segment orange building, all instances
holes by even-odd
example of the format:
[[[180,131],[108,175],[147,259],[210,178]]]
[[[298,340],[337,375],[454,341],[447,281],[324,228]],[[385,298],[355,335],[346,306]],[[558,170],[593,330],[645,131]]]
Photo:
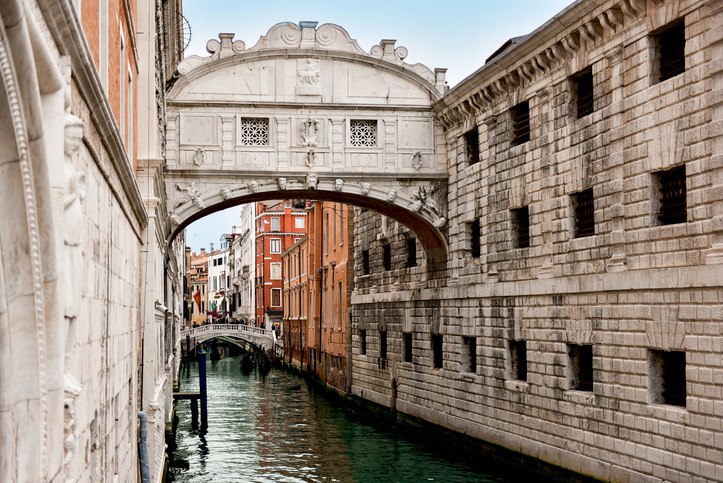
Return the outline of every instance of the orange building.
[[[345,393],[348,386],[347,368],[348,328],[348,316],[350,305],[350,295],[353,288],[353,268],[347,265],[352,259],[351,219],[353,211],[345,204],[315,201],[307,208],[308,218],[307,239],[294,245],[284,253],[284,337],[285,359],[315,374],[321,380]]]
[[[190,256],[190,289],[191,299],[190,310],[191,322],[193,326],[205,324],[207,318],[208,274],[209,254],[206,250],[202,248],[200,254],[192,253]]]

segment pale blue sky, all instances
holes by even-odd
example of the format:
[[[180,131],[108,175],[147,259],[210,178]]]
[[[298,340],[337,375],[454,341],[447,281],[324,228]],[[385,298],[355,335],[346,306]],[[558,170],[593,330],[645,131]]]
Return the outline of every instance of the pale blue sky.
[[[208,56],[204,44],[222,32],[236,33],[235,40],[243,40],[249,49],[274,25],[281,22],[298,22],[304,20],[338,24],[347,30],[352,38],[367,52],[382,39],[397,39],[396,45],[406,47],[409,53],[404,62],[425,64],[432,69],[439,67],[446,67],[448,83],[452,87],[483,65],[485,59],[509,38],[530,33],[571,4],[573,0],[449,0],[445,1],[413,0],[392,1],[366,0],[268,0],[264,1],[230,0],[183,0],[184,14],[191,26],[191,42],[184,55]],[[196,252],[212,243],[217,247],[222,233],[230,231],[232,225],[239,223],[238,207],[210,215],[190,225],[186,231],[187,243]]]

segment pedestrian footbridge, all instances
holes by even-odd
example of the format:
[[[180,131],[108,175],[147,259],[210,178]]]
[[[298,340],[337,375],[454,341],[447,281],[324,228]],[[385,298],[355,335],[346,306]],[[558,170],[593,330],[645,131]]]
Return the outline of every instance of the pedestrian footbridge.
[[[272,330],[241,324],[208,324],[200,326],[181,330],[181,338],[182,342],[189,338],[194,347],[199,344],[214,338],[224,338],[229,339],[242,340],[252,344],[257,347],[266,351],[274,347],[275,337]]]

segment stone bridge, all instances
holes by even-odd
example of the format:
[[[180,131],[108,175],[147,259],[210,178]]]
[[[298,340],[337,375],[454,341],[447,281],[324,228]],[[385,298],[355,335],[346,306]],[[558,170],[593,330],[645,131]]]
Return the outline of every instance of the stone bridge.
[[[189,336],[194,346],[213,338],[226,338],[242,340],[248,342],[265,351],[273,348],[275,340],[271,330],[257,327],[239,324],[208,324],[202,326],[180,330],[181,341],[185,341]]]
[[[232,34],[221,34],[206,45],[211,57],[190,56],[178,66],[180,76],[168,93],[167,158],[163,176],[172,225],[169,241],[192,221],[224,208],[248,202],[275,199],[311,199],[343,202],[374,210],[398,220],[414,231],[425,249],[428,262],[446,262],[447,156],[443,131],[432,110],[432,103],[440,98],[445,88],[445,69],[432,70],[420,64],[405,64],[407,48],[395,46],[395,40],[383,40],[367,53],[338,25],[305,22],[277,24],[250,49]]]

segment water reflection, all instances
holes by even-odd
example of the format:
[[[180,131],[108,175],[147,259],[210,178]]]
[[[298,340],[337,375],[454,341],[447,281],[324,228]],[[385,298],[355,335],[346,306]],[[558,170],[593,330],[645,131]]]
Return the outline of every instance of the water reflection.
[[[277,370],[262,378],[256,370],[249,375],[241,375],[240,358],[233,357],[214,362],[208,366],[208,429],[205,435],[191,430],[190,406],[186,400],[178,404],[179,421],[176,458],[188,460],[189,470],[173,469],[177,482],[297,482],[320,481],[344,482],[491,481],[512,481],[469,460],[405,437],[390,429],[351,417],[316,393],[298,378]],[[182,390],[196,390],[198,383],[197,368],[192,368],[190,372],[183,371]]]

